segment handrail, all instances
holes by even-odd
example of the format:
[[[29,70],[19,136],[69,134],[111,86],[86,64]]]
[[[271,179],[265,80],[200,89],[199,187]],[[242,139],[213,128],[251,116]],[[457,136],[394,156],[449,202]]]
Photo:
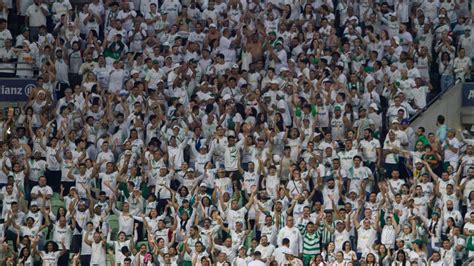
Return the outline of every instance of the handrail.
[[[36,64],[32,62],[16,62],[18,61],[12,62],[4,62],[0,61],[0,71],[9,71],[7,72],[1,72],[4,73],[14,72],[15,73],[15,75],[17,70],[24,71],[32,70],[34,71],[38,71],[40,68],[36,66]],[[13,65],[13,67],[7,67],[4,65]]]

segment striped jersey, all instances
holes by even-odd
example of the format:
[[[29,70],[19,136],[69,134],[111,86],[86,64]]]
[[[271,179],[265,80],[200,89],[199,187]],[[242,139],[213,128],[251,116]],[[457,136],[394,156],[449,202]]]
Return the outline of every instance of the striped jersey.
[[[306,255],[316,255],[321,253],[320,238],[320,231],[316,231],[311,234],[307,232],[304,233],[303,238],[303,254]]]

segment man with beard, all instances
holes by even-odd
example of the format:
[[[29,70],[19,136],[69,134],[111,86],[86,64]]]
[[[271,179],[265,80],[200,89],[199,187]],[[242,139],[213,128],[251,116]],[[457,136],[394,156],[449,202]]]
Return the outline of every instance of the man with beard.
[[[380,142],[378,139],[373,138],[373,133],[372,129],[368,128],[364,130],[364,139],[360,143],[359,148],[361,152],[366,166],[374,173],[376,166],[380,166],[380,160],[382,157],[381,151],[382,153]]]

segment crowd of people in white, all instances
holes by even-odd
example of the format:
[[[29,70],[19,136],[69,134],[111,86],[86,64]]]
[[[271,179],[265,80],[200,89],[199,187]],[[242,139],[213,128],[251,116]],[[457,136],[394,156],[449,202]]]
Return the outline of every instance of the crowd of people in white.
[[[71,4],[69,0],[0,0],[0,77],[36,78],[36,85],[18,116],[10,108],[0,120],[0,197],[2,204],[0,219],[0,264],[5,265],[108,265],[259,266],[425,265],[440,266],[460,265],[474,255],[474,140],[469,129],[461,132],[451,128],[442,113],[433,119],[438,131],[432,132],[410,126],[410,118],[426,109],[431,98],[471,78],[471,62],[474,57],[473,12],[472,0],[309,0],[305,1],[253,0],[94,0]]]

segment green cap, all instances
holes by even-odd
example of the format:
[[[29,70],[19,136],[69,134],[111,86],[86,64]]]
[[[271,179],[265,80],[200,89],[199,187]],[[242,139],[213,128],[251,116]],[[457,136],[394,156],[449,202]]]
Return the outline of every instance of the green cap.
[[[334,107],[335,112],[336,111],[341,111],[341,106],[337,105]]]
[[[415,239],[417,240],[412,241],[412,244],[422,245],[423,243],[424,242],[420,239]]]

